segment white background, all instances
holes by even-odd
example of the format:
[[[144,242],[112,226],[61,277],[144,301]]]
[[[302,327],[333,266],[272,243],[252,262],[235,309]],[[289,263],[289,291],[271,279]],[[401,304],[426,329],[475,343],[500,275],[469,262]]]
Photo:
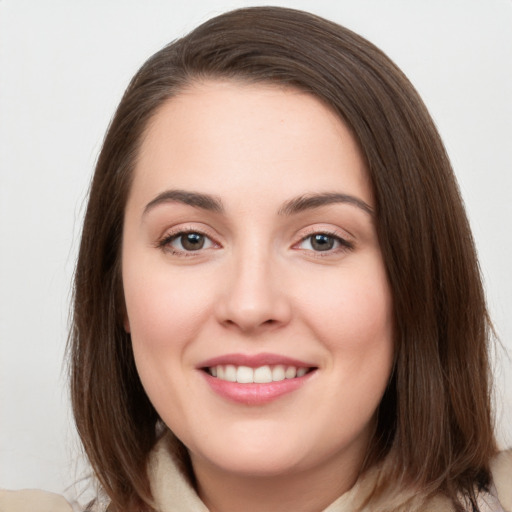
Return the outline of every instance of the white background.
[[[0,0],[0,486],[10,488],[37,487],[60,492],[80,475],[79,450],[69,409],[63,357],[67,334],[70,287],[88,184],[107,124],[128,81],[148,56],[209,17],[232,8],[258,4],[250,1],[165,0]],[[378,45],[404,70],[423,97],[438,126],[452,160],[464,196],[479,251],[491,312],[503,344],[512,354],[512,168],[512,0],[294,0],[273,3],[312,11],[353,29]],[[512,444],[512,363],[498,347],[497,397],[498,435],[502,446]]]

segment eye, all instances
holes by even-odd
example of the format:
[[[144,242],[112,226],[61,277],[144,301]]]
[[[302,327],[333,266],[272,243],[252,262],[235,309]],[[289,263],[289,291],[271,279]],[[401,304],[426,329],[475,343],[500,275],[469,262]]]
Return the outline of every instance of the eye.
[[[212,247],[216,244],[211,239],[203,233],[194,231],[188,231],[186,232],[182,232],[174,233],[164,238],[159,244],[160,247],[165,248],[177,253],[182,253],[198,251]]]
[[[299,249],[311,250],[317,252],[321,252],[334,251],[341,248],[350,249],[352,248],[352,244],[346,240],[336,235],[328,233],[314,233],[304,238],[298,245]]]

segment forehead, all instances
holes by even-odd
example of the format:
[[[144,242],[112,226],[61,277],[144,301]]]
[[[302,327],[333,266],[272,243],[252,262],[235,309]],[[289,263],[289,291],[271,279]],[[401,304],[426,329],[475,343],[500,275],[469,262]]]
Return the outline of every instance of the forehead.
[[[219,81],[208,81],[191,85],[161,106],[150,121],[144,135],[135,171],[134,188],[145,188],[147,193],[157,193],[159,189],[179,187],[213,193],[221,192],[223,186],[237,187],[248,192],[261,191],[262,186],[283,188],[293,194],[330,191],[334,188],[350,186],[363,195],[364,200],[371,202],[368,175],[357,144],[349,129],[330,108],[313,96],[293,88],[285,88],[272,85]]]

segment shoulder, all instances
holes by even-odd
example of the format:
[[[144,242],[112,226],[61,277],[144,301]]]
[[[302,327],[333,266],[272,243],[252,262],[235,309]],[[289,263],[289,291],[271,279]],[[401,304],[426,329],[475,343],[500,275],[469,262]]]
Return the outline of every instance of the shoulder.
[[[512,449],[509,449],[498,454],[491,462],[491,469],[494,485],[496,489],[498,497],[503,507],[507,511],[512,511]]]
[[[512,512],[512,450],[507,450],[500,453],[491,460],[492,486],[489,492],[482,492],[478,494],[477,499],[478,510],[482,512]],[[436,496],[426,504],[426,507],[420,512],[430,512],[453,511],[453,507],[449,501],[443,496]],[[465,510],[472,510],[472,507],[466,503]]]
[[[374,506],[360,509],[365,511],[380,512],[384,510],[388,512],[454,512],[453,502],[442,494],[438,494],[427,496],[411,488],[399,489],[391,487],[385,490]],[[498,453],[491,461],[492,484],[490,492],[482,492],[477,495],[478,509],[482,512],[512,512],[512,448]],[[474,509],[463,500],[462,504],[468,512]]]
[[[24,490],[16,491],[0,490],[0,512],[72,512],[72,507],[62,496],[52,493],[39,490]]]

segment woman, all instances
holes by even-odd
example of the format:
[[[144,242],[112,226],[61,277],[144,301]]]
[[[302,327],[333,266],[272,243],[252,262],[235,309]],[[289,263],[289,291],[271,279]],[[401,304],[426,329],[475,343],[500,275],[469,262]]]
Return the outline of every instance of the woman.
[[[307,511],[390,510],[503,510],[511,507],[511,456],[506,453],[497,456],[489,400],[488,344],[490,329],[471,233],[446,153],[426,109],[405,76],[376,47],[342,27],[303,12],[277,8],[251,8],[220,15],[156,54],[143,66],[127,89],[106,136],[91,189],[76,274],[74,321],[71,346],[73,406],[78,429],[88,456],[113,511],[158,510],[302,510]],[[102,500],[91,506],[103,511]]]

